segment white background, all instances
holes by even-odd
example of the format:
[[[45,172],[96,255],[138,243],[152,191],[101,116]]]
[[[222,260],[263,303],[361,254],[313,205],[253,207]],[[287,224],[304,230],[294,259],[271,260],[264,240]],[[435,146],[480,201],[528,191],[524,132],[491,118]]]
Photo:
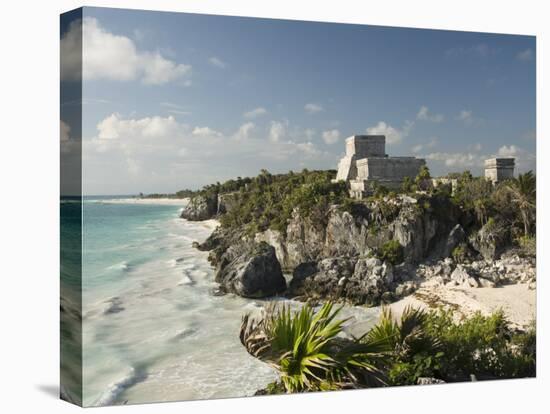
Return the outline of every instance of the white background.
[[[82,6],[77,0],[40,1],[7,0],[2,3],[0,31],[0,109],[0,198],[0,277],[1,309],[0,412],[59,413],[75,412],[79,409],[57,399],[59,336],[58,192],[59,100],[59,13]],[[550,53],[549,10],[545,10],[545,1],[453,1],[323,1],[218,1],[134,0],[98,1],[88,0],[85,5],[165,10],[400,26],[481,31],[537,35],[537,89],[538,221],[538,379],[422,387],[409,387],[316,394],[101,408],[102,412],[161,413],[204,412],[274,412],[366,412],[370,411],[439,413],[478,412],[507,413],[548,412],[550,381],[548,328],[549,288],[547,277],[549,243],[548,220],[540,213],[549,211],[548,194],[544,192],[548,178],[548,136]]]

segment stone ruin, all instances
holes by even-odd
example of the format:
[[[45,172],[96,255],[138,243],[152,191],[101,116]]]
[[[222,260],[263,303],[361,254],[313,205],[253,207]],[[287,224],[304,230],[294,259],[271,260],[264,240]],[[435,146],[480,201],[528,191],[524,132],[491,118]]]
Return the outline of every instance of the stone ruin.
[[[514,175],[515,162],[515,158],[493,158],[485,160],[485,178],[495,184],[509,179],[513,179]]]
[[[405,176],[414,179],[423,165],[425,165],[425,160],[414,157],[390,157],[385,152],[385,135],[355,135],[346,139],[346,155],[339,161],[336,181],[346,181],[350,183],[350,195],[355,198],[361,199],[374,189],[377,184],[390,189],[400,189]]]

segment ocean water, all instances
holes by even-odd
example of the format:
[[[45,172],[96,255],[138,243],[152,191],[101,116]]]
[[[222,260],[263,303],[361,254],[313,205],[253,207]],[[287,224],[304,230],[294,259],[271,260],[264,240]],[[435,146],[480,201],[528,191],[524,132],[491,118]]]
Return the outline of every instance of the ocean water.
[[[182,205],[146,205],[103,198],[87,198],[83,203],[82,278],[83,404],[87,406],[249,396],[278,377],[272,368],[249,355],[239,341],[238,335],[242,314],[259,312],[266,302],[241,298],[234,295],[214,296],[214,272],[207,260],[208,253],[191,248],[192,242],[206,239],[215,226],[214,222],[190,222],[178,218]],[[348,325],[366,328],[374,323],[379,310],[351,307],[344,310],[343,315],[351,317]]]

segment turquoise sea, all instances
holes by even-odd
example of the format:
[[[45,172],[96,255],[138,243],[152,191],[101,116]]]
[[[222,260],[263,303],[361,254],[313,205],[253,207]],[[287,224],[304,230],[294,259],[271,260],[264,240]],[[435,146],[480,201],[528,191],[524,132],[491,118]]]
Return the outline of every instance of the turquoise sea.
[[[83,201],[82,266],[82,328],[83,402],[85,406],[248,396],[277,378],[275,371],[267,365],[248,355],[239,341],[238,334],[242,315],[247,312],[259,313],[264,301],[244,299],[233,295],[215,296],[214,272],[207,260],[208,253],[192,249],[192,242],[205,240],[217,224],[213,221],[191,223],[178,217],[184,204],[142,204],[130,199],[107,197],[88,197]],[[368,324],[379,314],[375,309],[349,308],[345,310],[355,323]],[[63,278],[70,279],[70,272],[61,273]],[[65,280],[63,285],[71,285],[71,280]]]

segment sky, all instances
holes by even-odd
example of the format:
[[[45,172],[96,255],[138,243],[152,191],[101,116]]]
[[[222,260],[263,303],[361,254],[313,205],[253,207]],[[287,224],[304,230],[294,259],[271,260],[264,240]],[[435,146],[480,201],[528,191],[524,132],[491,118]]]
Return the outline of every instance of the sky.
[[[467,170],[481,175],[484,159],[495,156],[515,156],[517,173],[535,169],[536,128],[535,37],[526,36],[311,22],[97,8],[84,8],[82,23],[82,123],[62,109],[61,141],[78,139],[82,134],[83,191],[87,194],[128,194],[178,191],[232,178],[257,175],[262,167],[273,173],[311,169],[335,169],[344,151],[344,138],[356,134],[386,134],[386,152],[391,156],[412,155],[425,158],[433,176]],[[62,26],[61,43],[61,85],[78,84],[80,75],[78,68],[78,22]]]

